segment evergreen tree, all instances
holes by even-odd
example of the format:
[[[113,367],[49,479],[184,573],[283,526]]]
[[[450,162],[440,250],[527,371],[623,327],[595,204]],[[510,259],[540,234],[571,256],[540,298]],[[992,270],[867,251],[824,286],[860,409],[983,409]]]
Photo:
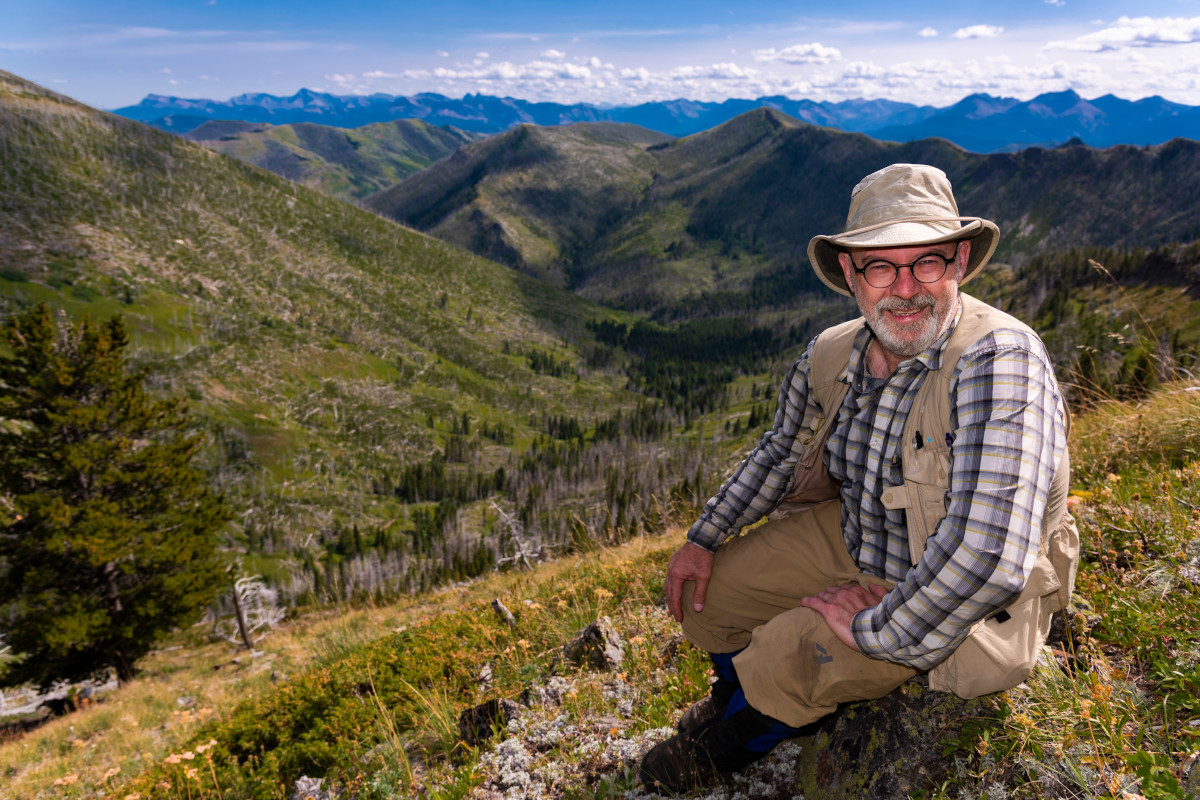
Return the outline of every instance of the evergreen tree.
[[[0,434],[0,632],[19,658],[0,677],[0,683],[12,685],[32,680],[44,686],[58,679],[78,679],[112,666],[123,682],[134,676],[134,663],[172,628],[196,621],[219,588],[223,573],[216,557],[217,533],[233,517],[223,498],[209,488],[204,474],[191,464],[201,445],[181,400],[150,398],[144,388],[145,370],[128,371],[124,353],[129,341],[120,316],[103,323],[57,324],[45,304],[9,319],[3,330],[11,355],[0,355]]]

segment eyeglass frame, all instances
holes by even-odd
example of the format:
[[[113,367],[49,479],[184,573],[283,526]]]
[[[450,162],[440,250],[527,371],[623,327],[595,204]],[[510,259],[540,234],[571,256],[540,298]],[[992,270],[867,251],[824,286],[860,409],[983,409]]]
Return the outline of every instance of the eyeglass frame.
[[[924,285],[932,284],[942,279],[951,263],[957,261],[959,254],[959,250],[956,242],[954,253],[948,257],[936,251],[931,251],[920,256],[912,262],[905,264],[896,264],[882,258],[872,258],[869,263],[861,267],[854,264],[853,256],[849,255],[852,269],[857,273],[863,276],[864,281],[873,288],[880,289],[890,288],[899,278],[900,270],[907,267],[915,281]],[[937,277],[929,280],[923,280],[916,275],[914,267],[919,262],[932,256],[942,259],[944,263],[943,268]],[[866,269],[881,263],[893,267],[893,278],[885,286],[879,286],[871,282],[866,276]]]

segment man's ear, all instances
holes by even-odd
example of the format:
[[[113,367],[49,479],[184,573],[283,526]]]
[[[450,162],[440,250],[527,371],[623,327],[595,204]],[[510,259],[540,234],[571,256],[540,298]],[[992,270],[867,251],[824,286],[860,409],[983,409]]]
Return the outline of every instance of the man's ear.
[[[854,275],[855,275],[853,262],[848,252],[839,252],[838,257],[839,265],[842,267],[845,281],[851,295],[854,295],[855,289]]]
[[[970,254],[971,244],[970,240],[965,239],[958,242],[956,250],[957,262],[957,282],[961,283],[970,258]]]

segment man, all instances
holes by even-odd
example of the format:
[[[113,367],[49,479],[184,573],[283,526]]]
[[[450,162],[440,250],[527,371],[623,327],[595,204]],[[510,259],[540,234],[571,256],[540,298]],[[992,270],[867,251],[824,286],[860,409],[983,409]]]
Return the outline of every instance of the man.
[[[1012,687],[1027,676],[1046,637],[1050,612],[1066,605],[1078,555],[1078,538],[1066,507],[1066,411],[1045,347],[1027,325],[958,291],[984,267],[997,245],[1000,231],[990,220],[960,216],[946,174],[928,165],[895,164],[865,177],[853,191],[845,234],[812,238],[808,257],[819,278],[836,292],[856,297],[863,319],[833,327],[816,338],[785,380],[773,427],[708,505],[667,567],[667,603],[691,641],[711,653],[716,677],[709,695],[683,714],[677,734],[645,755],[640,772],[645,784],[678,793],[745,766],[846,702],[881,697],[918,673],[930,671],[930,686],[970,696]],[[769,515],[772,520],[739,537],[741,529]]]

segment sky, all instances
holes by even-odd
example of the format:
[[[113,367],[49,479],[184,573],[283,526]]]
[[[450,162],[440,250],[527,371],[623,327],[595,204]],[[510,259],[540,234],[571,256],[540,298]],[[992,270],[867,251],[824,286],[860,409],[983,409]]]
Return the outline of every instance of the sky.
[[[679,98],[709,101],[777,95],[827,101],[879,98],[942,107],[978,92],[1026,100],[1041,93],[1072,89],[1089,99],[1110,93],[1131,101],[1156,94],[1181,104],[1200,105],[1200,0],[1025,0],[890,2],[875,0],[728,2],[713,0],[513,0],[340,0],[0,0],[0,68],[98,108],[112,109],[135,104],[149,94],[223,100],[249,92],[289,96],[304,88],[344,95],[434,92],[457,98],[471,92],[542,101],[620,105]]]

